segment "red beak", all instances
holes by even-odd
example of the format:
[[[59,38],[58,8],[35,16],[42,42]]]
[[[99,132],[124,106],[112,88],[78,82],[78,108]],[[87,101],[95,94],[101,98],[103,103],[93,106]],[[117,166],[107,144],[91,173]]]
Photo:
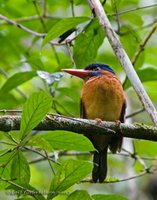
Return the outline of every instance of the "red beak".
[[[90,70],[76,69],[63,69],[63,71],[75,76],[79,77],[80,78],[85,79],[89,74],[90,73],[92,72]]]

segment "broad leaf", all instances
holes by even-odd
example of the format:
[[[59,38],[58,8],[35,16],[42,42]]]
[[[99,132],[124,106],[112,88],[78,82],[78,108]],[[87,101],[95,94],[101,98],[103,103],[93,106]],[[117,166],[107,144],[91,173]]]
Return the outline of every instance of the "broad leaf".
[[[68,194],[66,193],[62,193],[57,196],[52,199],[54,200],[67,200]]]
[[[33,55],[34,56],[29,56],[27,60],[25,62],[29,63],[32,67],[34,70],[45,70],[45,67],[40,57],[35,56]]]
[[[157,146],[156,142],[152,141],[148,141],[144,140],[145,141],[141,140],[135,140],[136,150],[137,148],[138,155],[142,157],[143,156],[147,156],[145,155],[152,157],[156,157],[157,147]]]
[[[58,37],[67,31],[75,27],[80,24],[89,20],[89,18],[85,17],[72,17],[68,18],[65,18],[60,20],[53,26],[52,27],[48,33],[47,34],[43,41],[43,45],[44,45],[50,41],[56,38],[57,37]]]
[[[80,35],[76,38],[74,48],[74,59],[78,68],[83,67],[92,62],[93,62],[97,54],[98,49],[102,43],[104,39],[105,36],[104,33],[97,20],[93,20],[87,25],[84,31],[85,32],[80,33]]]
[[[49,152],[53,152],[53,149],[49,142],[42,137],[40,136],[42,135],[37,135],[39,136],[29,136],[29,137],[25,139],[27,140],[23,142],[27,144],[25,145],[33,146],[37,147],[41,149]]]
[[[57,149],[68,150],[85,151],[91,151],[95,150],[92,144],[85,136],[70,132],[66,131],[52,131],[43,134],[39,136],[41,136],[51,144],[53,148],[59,150]]]
[[[8,193],[6,194],[10,195],[8,194],[12,194],[14,193],[13,189],[14,191],[15,189],[15,194],[18,194],[24,197],[20,198],[17,199],[19,200],[35,200],[33,199],[42,200],[46,200],[46,198],[42,195],[44,195],[44,191],[43,193],[30,185],[22,184],[17,184],[19,185],[23,188],[24,188],[23,190],[19,187],[15,185],[11,185],[6,189],[8,189]],[[27,197],[26,195],[27,193]]]
[[[84,2],[84,4],[88,2],[85,0],[74,0],[74,2],[76,5],[83,4]]]
[[[114,194],[113,195],[111,194],[112,195],[108,194],[107,195],[105,194],[95,194],[97,195],[92,195],[92,199],[95,200],[128,200],[128,198],[118,195]]]
[[[137,73],[139,77],[142,82],[153,81],[157,81],[157,67],[151,66],[150,66],[146,68],[142,68],[138,70],[137,69]],[[127,88],[131,87],[131,85],[129,81],[127,80],[124,86],[124,89],[129,89]]]
[[[4,150],[1,150],[0,153],[0,177],[5,178],[3,179],[10,180],[11,178],[11,171],[12,159],[14,156],[14,151],[8,152],[8,149]],[[1,180],[0,178],[0,190],[2,190],[9,186],[9,183]]]
[[[65,200],[82,200],[80,199],[87,200],[92,200],[92,199],[88,193],[87,191],[83,190],[77,190],[75,191],[69,195],[69,197]]]
[[[11,179],[14,180],[15,180],[15,182],[19,184],[28,185],[30,180],[30,170],[29,165],[25,157],[21,151],[19,150],[18,149],[14,158],[13,158],[11,170]]]
[[[136,51],[138,50],[139,46],[139,41],[141,40],[137,31],[135,31],[133,27],[128,24],[123,24],[125,25],[122,25],[121,29],[122,33],[125,33],[121,35],[120,40],[123,46],[129,57],[133,59]],[[130,41],[132,42],[127,42]]]
[[[22,138],[29,133],[32,129],[36,127],[39,123],[45,116],[51,107],[52,103],[52,99],[50,95],[48,93],[42,92],[37,92],[39,93],[34,93],[26,102],[23,108],[22,116],[21,120],[20,131],[20,137]]]
[[[8,79],[4,84],[0,90],[0,95],[5,94],[3,93],[7,93],[18,86],[31,79],[36,76],[37,76],[36,72],[35,71],[32,71],[28,72],[20,72],[15,74]]]
[[[52,192],[53,193],[48,195],[48,199],[50,199],[55,196],[56,196],[58,192],[60,192],[64,191],[76,183],[77,183],[87,176],[91,171],[93,166],[92,163],[87,162],[79,160],[80,161],[74,160],[67,160],[61,167],[55,175],[52,180],[50,188],[50,192]]]

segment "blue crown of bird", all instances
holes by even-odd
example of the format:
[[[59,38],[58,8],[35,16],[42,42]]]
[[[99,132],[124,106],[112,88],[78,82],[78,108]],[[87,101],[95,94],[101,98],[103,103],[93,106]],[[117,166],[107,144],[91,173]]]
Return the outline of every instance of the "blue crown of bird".
[[[124,122],[124,118],[126,105],[126,100],[122,85],[118,78],[117,78],[113,69],[105,64],[96,63],[89,65],[83,69],[64,69],[63,71],[80,78],[84,80],[84,83],[81,94],[80,113],[82,118],[91,119],[98,119],[106,121]],[[107,157],[108,147],[113,154],[121,150],[122,142],[122,137],[115,136],[101,135],[95,135],[90,133],[85,135],[93,144],[96,150],[93,156],[93,163],[94,165],[92,173],[92,178],[93,182],[98,182],[103,183],[107,175]]]

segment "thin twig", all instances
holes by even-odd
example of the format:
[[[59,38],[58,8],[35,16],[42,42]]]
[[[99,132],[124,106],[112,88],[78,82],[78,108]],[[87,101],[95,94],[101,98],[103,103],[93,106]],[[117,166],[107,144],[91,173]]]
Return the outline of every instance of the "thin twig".
[[[61,151],[57,152],[57,154],[59,157],[64,156],[78,156],[87,155],[91,155],[94,153],[90,152],[74,152],[64,151]],[[108,152],[108,155],[113,156],[118,156],[129,157],[134,159],[134,157],[132,153],[131,152],[129,153],[123,153],[113,154],[110,152]],[[33,164],[44,161],[47,159],[44,157],[39,157],[34,159],[33,159],[29,161],[29,164]],[[156,158],[152,157],[151,158],[149,157],[140,156],[141,159],[144,160],[156,161],[157,160],[157,156]],[[54,158],[55,157],[55,153],[52,153],[48,154],[49,159],[50,158]]]
[[[6,151],[0,154],[0,158],[1,157],[9,153],[13,152],[16,148],[12,148],[14,149],[9,149]]]
[[[128,154],[131,158],[135,159],[135,163],[137,161],[143,166],[144,170],[148,169],[148,166],[147,168],[145,161],[144,163],[144,159],[137,154],[134,148],[134,152],[133,153],[123,148],[122,150],[127,153],[128,153]],[[133,144],[133,146],[134,146],[134,145]]]
[[[59,151],[58,153],[57,151],[57,155],[60,157],[61,156],[76,156],[89,155],[93,153],[88,152],[71,152],[63,151]],[[32,164],[40,162],[46,160],[46,158],[40,157],[38,158],[36,158],[30,161],[29,160],[29,164]],[[49,156],[47,157],[51,158],[55,158],[55,153],[51,153],[47,155]]]
[[[112,183],[123,182],[127,181],[138,178],[147,174],[148,174],[147,170],[144,170],[144,171],[138,174],[128,177],[121,179],[115,180],[111,181],[113,180],[105,182],[103,183]]]
[[[123,153],[113,154],[109,152],[108,154],[110,155],[119,156],[123,156],[127,157],[134,158],[134,154],[130,152],[125,149],[125,152],[129,152],[127,153]],[[157,157],[150,157],[140,156],[140,157],[142,160],[155,161],[157,160]],[[122,150],[124,150],[123,148]],[[137,155],[137,154],[136,153],[136,155]]]
[[[7,134],[12,141],[13,142],[16,144],[18,144],[18,143],[15,139],[11,134],[10,132],[7,132]]]
[[[139,109],[136,111],[132,113],[127,115],[125,118],[127,119],[132,117],[145,111],[145,110],[146,109],[142,108],[140,109]]]
[[[0,180],[8,183],[14,186],[15,186],[20,189],[26,191],[31,194],[32,193],[34,192],[30,190],[29,190],[22,186],[10,180],[8,180],[2,177],[0,177]]]
[[[74,1],[72,0],[70,0],[71,6],[71,8],[72,16],[75,17],[74,5]]]
[[[153,26],[151,25],[155,25],[153,24],[157,22],[157,19],[154,19],[153,21],[140,27],[134,28],[131,30],[131,33],[134,34],[133,36],[137,39],[136,40],[140,41],[139,40],[139,39],[136,34],[135,36],[135,34],[135,32],[140,31],[143,29],[145,29],[151,27]],[[130,29],[116,33],[119,35],[123,35],[122,36],[129,34],[130,34],[130,30]]]
[[[117,9],[116,1],[114,0],[112,0],[113,7],[115,12],[116,20],[118,27],[117,33],[118,32],[120,32],[120,26],[119,17]]]
[[[51,163],[51,160],[47,152],[45,150],[44,152],[46,156],[46,158],[52,171],[53,175],[55,175],[55,172]]]
[[[14,146],[15,147],[17,145],[4,141],[0,141],[1,144],[4,144],[10,146]]]
[[[45,32],[47,32],[45,24],[43,18],[44,17],[40,15],[40,10],[39,12],[37,1],[32,1],[33,4],[35,8],[36,12],[39,17],[41,23],[43,27]]]
[[[39,20],[40,17],[37,15],[33,15],[35,16],[30,16],[18,18],[14,19],[15,22],[19,23],[23,22],[27,22],[35,20]],[[54,17],[49,15],[45,15],[47,16],[42,16],[43,18],[48,19],[54,19]],[[0,23],[1,26],[1,24],[5,24],[8,22],[4,21]]]
[[[24,149],[30,151],[31,151],[43,157],[44,159],[49,160],[55,163],[56,164],[60,165],[61,164],[55,161],[49,157],[46,156],[36,149],[34,148],[26,147],[25,145]]]
[[[118,15],[122,15],[127,13],[134,12],[144,9],[153,8],[151,7],[156,7],[157,5],[157,4],[153,4],[151,5],[143,6],[130,9],[118,12]],[[112,14],[108,14],[109,16],[112,15],[116,15],[116,13]]]
[[[139,47],[138,51],[136,52],[133,59],[132,58],[132,63],[134,66],[136,62],[142,52],[143,50],[144,52],[144,47],[145,47],[149,40],[156,30],[157,28],[157,22],[155,22],[155,23],[144,39],[140,44]]]
[[[6,17],[2,15],[0,15],[0,19],[4,20],[8,23],[18,27],[19,28],[31,34],[39,37],[44,38],[46,34],[44,33],[38,33],[20,24],[10,19],[9,19]]]
[[[118,179],[115,178],[115,180],[107,180],[102,183],[99,184],[104,184],[116,183],[123,182],[138,178],[147,174],[154,173],[157,169],[155,169],[151,171],[149,167],[148,169],[146,169],[140,173],[139,174],[135,174],[135,175],[120,179],[116,178]],[[84,180],[80,182],[83,183],[89,183],[87,182],[91,183],[94,181],[91,180]],[[100,183],[96,183],[98,184]]]
[[[68,51],[73,65],[74,67],[75,68],[76,68],[76,64],[72,53],[70,43],[68,42],[66,46],[67,46]]]
[[[22,110],[8,110],[2,109],[4,110],[0,110],[0,113],[5,114],[16,114],[14,113],[18,114],[21,114],[22,112]]]
[[[43,12],[42,16],[43,18],[46,17],[47,9],[47,0],[44,0],[43,5]]]
[[[1,157],[2,156],[8,153],[14,152],[13,153],[12,155],[11,153],[11,155],[8,159],[3,165],[2,172],[1,170],[1,175],[3,175],[3,173],[5,169],[5,168],[13,159],[17,154],[16,155],[17,150],[16,152],[17,148],[18,147],[14,147],[16,148],[10,149],[6,152],[4,152],[6,153],[2,155],[1,153]]]
[[[38,15],[43,28],[45,33],[47,33],[47,28],[43,19],[43,16],[41,16],[39,11],[37,2],[35,1],[33,1],[33,3],[35,7],[37,14]],[[58,55],[54,46],[52,42],[49,42],[51,46],[51,48],[55,56],[57,63],[60,64],[60,61]]]
[[[17,22],[10,19],[2,15],[0,15],[0,19],[4,20],[9,24],[13,25],[21,29],[22,30],[27,32],[33,35],[38,37],[43,38],[46,36],[46,33],[39,33],[32,30],[18,23]],[[65,44],[69,41],[64,42],[66,41],[62,42],[64,43],[59,43],[55,41],[50,41],[49,43],[53,45],[57,45],[61,46],[62,45],[67,45]]]

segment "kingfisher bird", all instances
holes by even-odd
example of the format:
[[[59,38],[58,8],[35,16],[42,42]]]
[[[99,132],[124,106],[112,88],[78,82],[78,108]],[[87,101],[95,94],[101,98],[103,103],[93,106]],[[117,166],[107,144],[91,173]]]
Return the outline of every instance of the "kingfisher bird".
[[[64,71],[80,78],[84,80],[83,88],[81,94],[81,98],[80,109],[82,118],[91,119],[96,119],[96,120],[100,119],[100,124],[103,120],[105,121],[124,122],[125,111],[126,107],[126,100],[122,85],[120,81],[116,76],[114,70],[106,64],[95,63],[97,64],[91,64],[86,67],[82,70],[76,69],[64,69]],[[103,183],[107,175],[107,157],[108,147],[113,154],[121,150],[122,142],[122,137],[88,134],[90,135],[84,135],[89,138],[92,143],[97,151],[94,152],[93,160],[94,168],[93,166],[92,176],[93,182],[98,182]]]

